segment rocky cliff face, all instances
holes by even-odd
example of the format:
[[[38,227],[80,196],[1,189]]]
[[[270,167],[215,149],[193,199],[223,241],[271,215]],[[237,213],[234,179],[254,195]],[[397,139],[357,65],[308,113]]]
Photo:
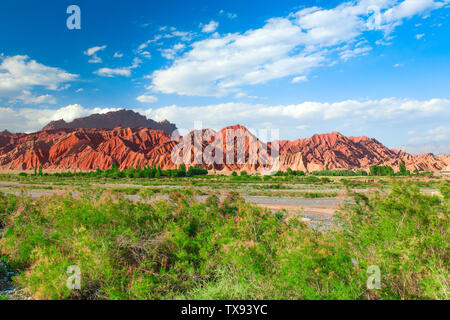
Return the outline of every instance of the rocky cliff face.
[[[328,169],[367,169],[372,165],[388,165],[397,170],[402,161],[404,161],[408,170],[435,171],[443,170],[449,163],[449,156],[435,156],[431,154],[415,155],[408,154],[402,151],[393,150],[386,147],[375,139],[363,136],[359,137],[347,137],[337,132],[333,132],[329,134],[318,134],[306,139],[301,139],[293,141],[280,141],[280,147],[282,170],[291,167],[292,169],[314,171],[315,170],[322,170],[328,165]]]
[[[161,130],[169,134],[176,130],[176,125],[171,123],[166,120],[159,122],[147,118],[131,110],[118,110],[120,111],[110,112],[103,114],[94,114],[87,117],[76,119],[69,123],[63,120],[52,121],[42,129],[45,131],[59,129],[95,128],[110,129],[120,126],[126,128],[130,128],[141,127],[158,130]]]
[[[114,162],[122,169],[146,165],[150,163],[160,164],[164,167],[171,167],[170,153],[177,142],[171,140],[170,136],[163,131],[144,128],[116,128],[114,129],[68,129],[48,130],[26,135],[12,135],[7,141],[0,136],[0,169],[7,170],[30,170],[41,164],[44,169],[57,170],[86,170],[105,169],[110,168]]]
[[[106,129],[88,128],[69,128],[47,129],[32,134],[0,132],[0,170],[30,170],[41,165],[44,169],[58,171],[108,169],[115,163],[121,169],[155,164],[166,170],[177,167],[172,160],[172,153],[174,147],[184,162],[201,165],[209,170],[223,172],[235,170],[260,171],[264,168],[271,153],[271,143],[265,144],[252,135],[242,126],[226,127],[218,132],[208,129],[191,133],[183,138],[172,140],[171,135],[164,131],[140,127],[127,128],[119,127]],[[402,160],[406,163],[407,169],[412,170],[416,169],[429,171],[448,170],[450,163],[450,155],[436,156],[431,154],[413,155],[387,148],[375,139],[364,137],[348,137],[336,132],[328,134],[315,135],[309,138],[292,141],[279,141],[279,170],[291,169],[312,171],[324,169],[328,165],[328,169],[368,169],[370,165],[389,165],[397,169]],[[187,146],[191,146],[190,152],[179,149],[180,141],[185,141]],[[250,160],[255,151],[258,156],[256,160]],[[231,130],[232,136],[227,137]]]

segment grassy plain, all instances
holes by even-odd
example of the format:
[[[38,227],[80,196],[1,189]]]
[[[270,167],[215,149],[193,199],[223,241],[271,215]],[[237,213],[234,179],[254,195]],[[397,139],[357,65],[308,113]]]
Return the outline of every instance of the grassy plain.
[[[0,226],[3,230],[0,240],[0,254],[5,268],[3,277],[30,297],[37,299],[448,299],[449,283],[449,230],[450,182],[443,178],[413,177],[383,177],[249,176],[205,176],[178,178],[125,178],[119,179],[90,177],[21,176],[0,174]],[[78,265],[81,270],[81,290],[70,290],[67,286],[67,267]],[[370,265],[380,270],[380,287],[369,289],[366,282],[371,279]],[[0,299],[12,298],[2,292],[0,287]],[[6,275],[6,267],[16,273],[11,276]]]

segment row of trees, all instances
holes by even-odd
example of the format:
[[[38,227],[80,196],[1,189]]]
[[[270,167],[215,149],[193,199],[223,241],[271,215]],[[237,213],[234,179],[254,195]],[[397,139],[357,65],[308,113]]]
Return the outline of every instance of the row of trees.
[[[287,168],[287,170],[283,172],[284,171],[279,171],[274,175],[279,176],[304,176],[306,175],[304,171],[298,170],[292,170],[291,168]]]
[[[319,176],[368,176],[369,174],[372,176],[411,176],[411,171],[407,170],[404,162],[401,162],[399,166],[399,171],[396,173],[392,167],[386,165],[382,166],[375,165],[371,166],[368,173],[364,170],[360,169],[355,171],[342,169],[340,170],[329,170],[327,164],[325,170],[311,172],[312,175]],[[289,168],[285,172],[281,171],[277,172],[276,176],[302,176],[306,173],[302,171],[295,171]],[[413,171],[415,175],[421,175],[417,169]]]
[[[369,171],[371,176],[394,176],[395,174],[395,173],[392,167],[385,165],[387,166],[383,166],[373,165],[374,166],[370,166]]]
[[[205,169],[197,167],[190,167],[187,169],[185,164],[181,164],[178,169],[162,170],[160,166],[150,165],[143,167],[139,166],[136,168],[131,168],[124,170],[120,170],[114,163],[111,168],[105,170],[97,169],[96,171],[82,172],[61,172],[52,174],[53,176],[60,177],[88,177],[111,178],[154,178],[169,177],[173,178],[180,177],[187,177],[203,175],[207,175],[208,171]],[[35,175],[50,175],[48,174],[43,174],[42,167],[39,167],[39,172],[35,167]]]
[[[402,161],[399,166],[399,171],[396,173],[392,167],[385,165],[387,166],[380,166],[374,165],[370,167],[370,175],[375,176],[410,176],[411,172],[410,171],[406,169],[406,164]],[[419,171],[416,169],[414,173],[417,175],[419,174]]]
[[[186,166],[183,162],[177,169],[162,170],[160,166],[150,165],[143,167],[131,168],[124,170],[119,170],[116,164],[112,165],[111,169],[102,170],[98,169],[96,171],[84,172],[64,172],[52,174],[58,177],[71,177],[76,176],[87,177],[132,178],[152,178],[169,177],[173,178],[180,177],[187,177],[203,175],[209,174],[206,169],[198,167],[190,167],[186,170]],[[404,161],[399,164],[399,171],[396,173],[393,168],[387,165],[383,166],[374,165],[370,166],[369,171],[370,176],[410,176],[411,172],[407,170]],[[369,174],[364,170],[360,169],[355,171],[349,170],[329,170],[327,165],[325,170],[310,172],[314,176],[366,176]],[[274,176],[305,176],[306,172],[299,170],[293,170],[288,167],[286,171],[278,171]],[[34,175],[38,176],[49,175],[43,173],[43,168],[40,166],[34,168]],[[417,169],[412,173],[415,175],[428,175],[429,172],[420,173]],[[249,177],[246,171],[240,171],[240,177]],[[237,172],[233,172],[231,176],[238,176]],[[20,175],[27,175],[25,172]]]
[[[312,172],[313,175],[322,176],[366,176],[369,174],[364,170],[360,169],[355,171],[349,170],[328,170],[316,171]]]

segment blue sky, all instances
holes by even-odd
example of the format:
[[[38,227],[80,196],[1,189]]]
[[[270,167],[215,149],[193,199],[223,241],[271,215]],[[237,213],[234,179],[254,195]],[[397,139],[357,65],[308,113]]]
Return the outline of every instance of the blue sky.
[[[253,129],[279,128],[281,138],[294,139],[325,132],[338,131],[346,135],[374,137],[389,146],[412,152],[450,153],[450,0],[431,0],[285,1],[188,1],[20,0],[2,0],[0,9],[0,129],[29,132],[39,129],[49,121],[63,118],[68,121],[95,112],[104,112],[121,108],[133,109],[156,120],[168,119],[182,128],[191,129],[196,121],[202,121],[204,127],[218,128],[238,123]],[[66,25],[68,5],[77,4],[81,10],[81,30],[69,30]]]

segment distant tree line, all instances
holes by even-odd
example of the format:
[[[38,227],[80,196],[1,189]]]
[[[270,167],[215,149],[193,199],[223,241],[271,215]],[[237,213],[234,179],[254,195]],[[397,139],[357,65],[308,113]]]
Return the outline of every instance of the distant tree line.
[[[35,168],[34,173],[35,176],[45,176],[68,177],[81,177],[118,178],[154,178],[169,177],[173,178],[182,177],[187,177],[203,175],[207,175],[208,171],[205,169],[197,167],[190,167],[186,170],[186,166],[183,162],[177,169],[162,170],[160,166],[150,165],[143,167],[139,166],[136,168],[130,168],[120,171],[116,164],[112,164],[112,168],[104,170],[98,169],[96,171],[60,172],[52,174],[44,173],[42,167]],[[22,173],[19,175],[25,176],[28,174]]]
[[[279,171],[274,175],[277,176],[304,176],[307,174],[303,171],[299,170],[292,170],[291,168],[287,168],[287,170],[285,171]]]
[[[207,175],[209,171],[200,167],[190,167],[186,170],[186,166],[183,162],[177,169],[162,170],[160,166],[150,165],[144,167],[130,168],[120,171],[116,164],[112,164],[112,168],[104,170],[98,169],[96,171],[74,172],[69,171],[51,174],[43,173],[42,165],[34,167],[34,176],[48,176],[50,175],[58,177],[94,177],[117,178],[154,178],[169,177],[171,178]],[[395,172],[391,166],[385,165],[384,166],[374,165],[370,166],[369,173],[361,169],[355,171],[342,169],[329,170],[327,164],[325,170],[315,171],[309,173],[299,170],[293,170],[289,168],[285,171],[278,171],[273,176],[283,176],[287,177],[298,176],[304,176],[308,174],[314,176],[405,176],[432,176],[434,172],[420,172],[416,168],[412,173],[406,169],[405,163],[401,162],[399,166],[399,171]],[[245,171],[240,171],[240,174],[233,170],[232,177],[248,178],[251,176]],[[23,172],[18,175],[27,176],[27,173]]]
[[[329,170],[313,171],[312,173],[313,175],[322,176],[366,176],[369,174],[364,170],[360,169],[355,171],[349,170]]]

